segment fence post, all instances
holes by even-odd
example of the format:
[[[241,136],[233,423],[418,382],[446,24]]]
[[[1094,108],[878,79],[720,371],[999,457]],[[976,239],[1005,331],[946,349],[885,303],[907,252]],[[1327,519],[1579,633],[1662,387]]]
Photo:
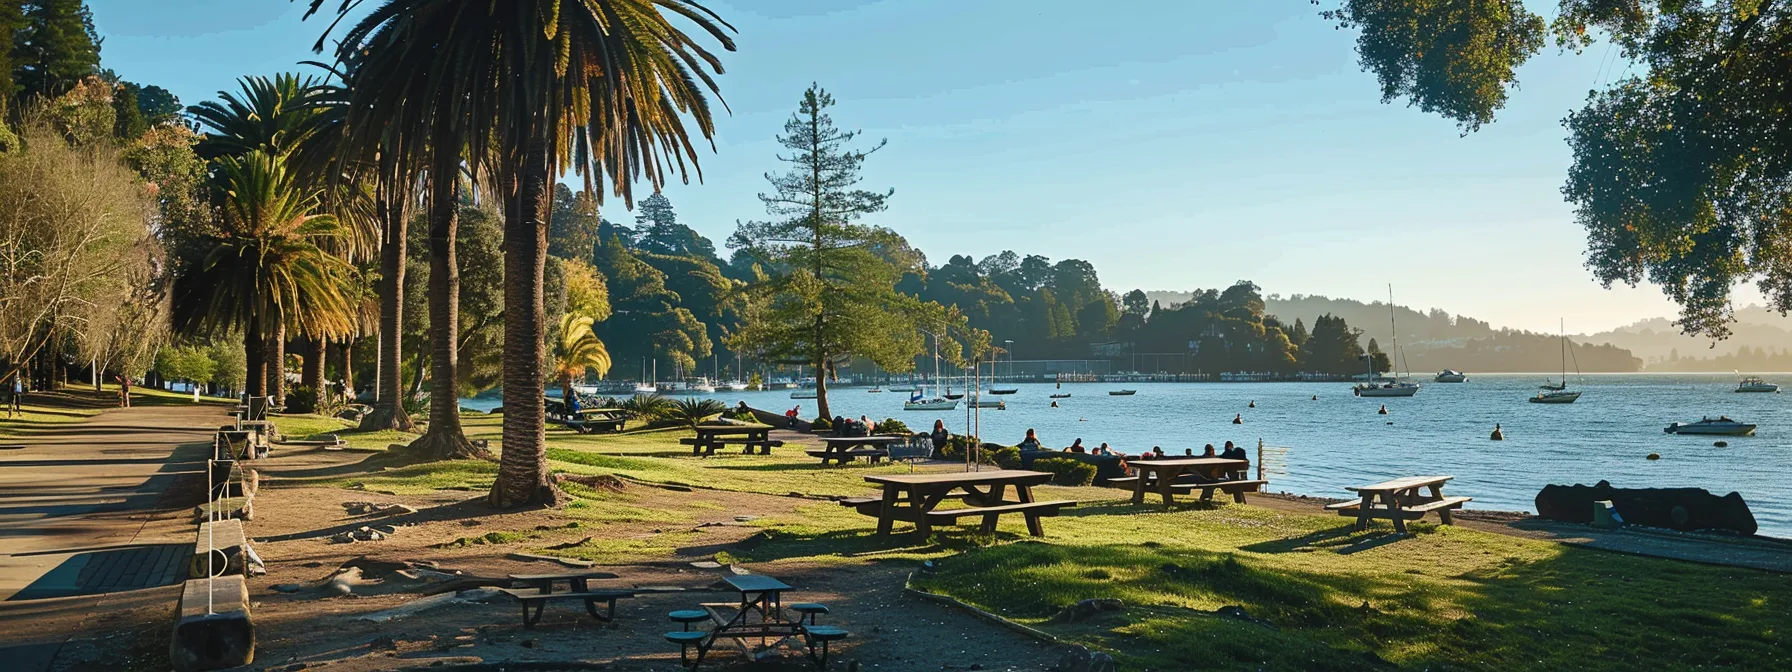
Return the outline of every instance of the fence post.
[[[1260,436],[1257,448],[1256,463],[1256,472],[1257,470],[1256,480],[1264,480],[1264,466],[1263,462],[1264,448],[1264,442]]]

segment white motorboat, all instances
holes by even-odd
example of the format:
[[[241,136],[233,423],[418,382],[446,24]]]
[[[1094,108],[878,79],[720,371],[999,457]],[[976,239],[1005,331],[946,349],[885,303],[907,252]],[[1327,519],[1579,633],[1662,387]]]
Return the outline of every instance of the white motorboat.
[[[632,393],[639,395],[650,395],[658,393],[658,389],[656,385],[649,383],[638,383],[632,387]]]
[[[791,392],[790,399],[817,399],[818,395],[817,391],[813,389],[804,389]]]
[[[1468,378],[1467,374],[1449,369],[1447,369],[1437,374],[1434,378],[1434,382],[1443,383],[1465,383]]]
[[[1663,429],[1665,433],[1687,435],[1752,436],[1755,432],[1757,425],[1735,421],[1725,416],[1721,416],[1716,419],[1706,417],[1696,422],[1686,424],[1674,423]]]
[[[694,392],[704,394],[714,394],[718,388],[707,378],[700,377],[687,381],[683,390],[690,392]]]
[[[724,384],[726,388],[731,391],[742,391],[747,390],[749,386],[747,382],[742,382],[734,379],[733,381],[729,381]]]
[[[1001,410],[1005,410],[1006,406],[1004,401],[1000,399],[986,399],[974,396],[968,403],[971,408],[988,408]]]
[[[1741,380],[1734,392],[1741,393],[1777,393],[1781,391],[1779,384],[1769,383],[1758,377],[1751,376]]]

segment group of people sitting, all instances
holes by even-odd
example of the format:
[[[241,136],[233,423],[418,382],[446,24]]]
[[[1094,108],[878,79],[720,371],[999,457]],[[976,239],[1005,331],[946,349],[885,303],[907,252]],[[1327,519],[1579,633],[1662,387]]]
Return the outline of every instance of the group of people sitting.
[[[1106,441],[1092,449],[1085,448],[1082,438],[1077,438],[1071,445],[1063,449],[1063,452],[1083,454],[1116,456],[1123,460],[1130,455],[1113,449]],[[1217,457],[1227,459],[1247,460],[1248,456],[1244,448],[1237,446],[1231,441],[1225,441],[1223,450],[1217,452],[1214,444],[1205,444],[1203,452],[1198,457]],[[1034,429],[1028,429],[1024,439],[1016,446],[1023,451],[1048,450],[1041,444]],[[1150,450],[1131,457],[1138,459],[1162,458],[1169,456],[1160,446],[1153,446]],[[1184,456],[1197,457],[1193,449],[1185,449]]]
[[[869,436],[875,433],[878,425],[863,414],[859,419],[855,420],[841,416],[835,416],[831,422],[835,435],[845,437],[856,437]]]

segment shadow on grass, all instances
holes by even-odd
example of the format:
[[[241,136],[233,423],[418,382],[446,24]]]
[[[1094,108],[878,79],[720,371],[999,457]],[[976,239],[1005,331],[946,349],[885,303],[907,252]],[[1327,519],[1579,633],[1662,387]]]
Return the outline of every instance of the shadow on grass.
[[[403,526],[421,523],[469,519],[495,512],[485,501],[484,497],[475,497],[463,501],[425,508],[412,513],[393,516],[349,516],[344,512],[345,522],[334,526],[267,537],[257,537],[257,541],[272,542],[321,538],[356,530],[364,526],[379,525]]]

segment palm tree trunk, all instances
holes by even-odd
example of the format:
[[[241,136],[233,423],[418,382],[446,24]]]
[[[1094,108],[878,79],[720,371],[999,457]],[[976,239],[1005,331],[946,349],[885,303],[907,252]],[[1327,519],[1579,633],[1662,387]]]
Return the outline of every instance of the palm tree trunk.
[[[457,146],[450,132],[439,133],[434,145],[441,154],[430,172],[431,188],[428,238],[430,268],[428,297],[430,328],[430,407],[428,432],[410,445],[412,452],[431,459],[458,459],[489,456],[475,449],[464,433],[459,415],[458,396],[458,319],[459,280],[456,254],[458,218],[461,196],[458,153],[448,150]]]
[[[558,503],[559,491],[550,484],[545,455],[544,384],[542,361],[546,327],[543,291],[550,178],[546,139],[537,134],[529,140],[521,165],[506,173],[505,193],[511,201],[506,204],[504,297],[505,313],[502,385],[504,400],[501,467],[489,499],[491,505],[502,508],[530,505],[552,505]]]
[[[381,274],[377,289],[380,303],[380,349],[377,400],[374,410],[364,418],[360,430],[392,429],[411,432],[414,427],[403,406],[402,355],[403,297],[407,219],[402,200],[390,192],[391,186],[381,186],[383,193],[378,207],[382,221]]]
[[[301,377],[301,384],[312,390],[316,394],[316,399],[320,402],[329,394],[325,388],[325,358],[328,351],[328,339],[321,337],[307,338]],[[314,404],[313,408],[306,410],[314,413],[317,409]]]
[[[356,337],[351,336],[343,341],[338,347],[340,355],[340,379],[346,400],[353,403],[358,395],[354,382],[352,363],[353,347]]]
[[[265,344],[261,334],[259,319],[250,318],[244,330],[244,341],[246,368],[245,385],[248,396],[255,397],[266,396]]]
[[[285,396],[284,377],[285,325],[282,321],[277,323],[267,340],[267,360],[266,364],[267,380],[266,384],[271,406],[284,406]]]

